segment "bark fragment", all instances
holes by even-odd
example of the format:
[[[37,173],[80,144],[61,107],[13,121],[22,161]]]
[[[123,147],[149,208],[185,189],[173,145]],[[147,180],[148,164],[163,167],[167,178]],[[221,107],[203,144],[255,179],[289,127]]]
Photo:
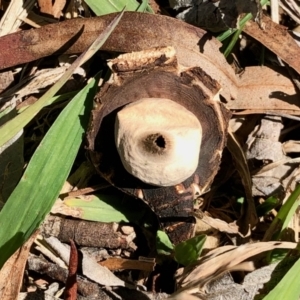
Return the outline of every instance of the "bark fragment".
[[[128,237],[120,232],[117,224],[113,223],[105,223],[85,221],[78,220],[72,219],[66,219],[55,216],[48,216],[44,223],[42,228],[43,234],[47,236],[51,235],[56,237],[62,242],[69,243],[69,239],[73,239],[77,245],[91,247],[95,247],[115,249],[126,249],[130,250],[133,245],[131,240],[125,239]]]

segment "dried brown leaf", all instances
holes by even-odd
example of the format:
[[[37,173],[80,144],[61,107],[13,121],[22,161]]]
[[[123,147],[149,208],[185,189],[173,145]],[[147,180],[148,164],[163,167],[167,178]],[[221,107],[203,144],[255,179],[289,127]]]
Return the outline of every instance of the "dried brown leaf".
[[[52,14],[52,0],[38,0],[38,3],[41,13],[44,13],[50,15]]]
[[[30,248],[38,233],[38,232],[32,235],[28,241],[10,257],[8,261],[5,263],[0,272],[0,299],[5,300],[17,299],[23,281],[23,277],[25,266]]]
[[[243,30],[245,32],[249,35],[257,40],[270,50],[280,57],[284,61],[295,70],[300,74],[299,46],[297,44],[288,32],[287,28],[273,22],[268,16],[263,16],[262,20],[263,24],[263,31],[256,22],[252,21],[246,24]]]
[[[66,0],[56,0],[53,5],[52,10],[52,14],[54,17],[55,18],[59,18],[61,16],[62,12],[62,11],[64,8],[66,4]]]
[[[98,263],[102,266],[104,266],[113,271],[115,270],[122,269],[141,270],[151,272],[154,270],[155,263],[151,262],[136,260],[120,258],[109,258],[106,260]]]
[[[179,63],[187,67],[192,67],[199,66],[221,84],[227,88],[222,91],[225,98],[236,97],[237,93],[236,88],[236,79],[233,71],[219,50],[221,45],[220,42],[207,36],[205,31],[170,17],[156,15],[131,12],[126,12],[117,27],[102,48],[104,50],[120,52],[130,52],[143,50],[157,47],[174,46],[176,50]],[[30,61],[56,53],[79,53],[85,50],[92,42],[100,32],[104,30],[116,14],[111,14],[95,18],[83,19],[76,19],[57,24],[50,24],[41,28],[28,31],[21,31],[13,37],[7,36],[0,40],[0,69],[6,68],[10,66]]]
[[[59,18],[61,15],[64,8],[66,4],[66,0],[54,0],[56,1],[48,0],[38,0],[39,8],[40,6],[40,11],[45,14],[51,15],[55,18]]]
[[[283,71],[275,68],[271,69],[267,67],[248,67],[243,74],[239,76],[238,88],[238,95],[236,100],[231,100],[226,103],[227,108],[232,109],[236,109],[255,110],[255,113],[277,112],[279,111],[285,113],[300,114],[299,103],[299,95],[297,90],[287,74],[283,73]]]
[[[221,232],[223,232],[231,234],[238,234],[243,236],[240,232],[240,228],[236,225],[238,224],[232,223],[228,224],[228,223],[222,220],[215,218],[213,218],[209,216],[204,214],[202,218],[202,221],[213,228]]]
[[[2,91],[6,89],[9,85],[11,85],[14,79],[12,71],[8,71],[0,73],[0,93],[2,93]]]
[[[179,63],[186,67],[200,66],[213,78],[219,82],[223,88],[221,94],[227,101],[227,108],[234,109],[284,110],[300,114],[299,106],[297,100],[297,93],[291,80],[286,75],[282,75],[266,67],[248,67],[240,79],[236,77],[219,50],[221,44],[215,39],[210,37],[205,31],[174,19],[164,16],[126,12],[116,29],[103,47],[103,50],[122,52],[129,52],[164,46],[173,46],[176,50]],[[108,24],[114,16],[113,14],[96,18],[72,20],[57,24],[48,25],[41,28],[28,31],[22,31],[10,36],[6,36],[0,39],[0,69],[27,62],[59,52],[76,53],[82,52]],[[290,60],[299,61],[295,56]],[[282,41],[278,44],[282,46]]]

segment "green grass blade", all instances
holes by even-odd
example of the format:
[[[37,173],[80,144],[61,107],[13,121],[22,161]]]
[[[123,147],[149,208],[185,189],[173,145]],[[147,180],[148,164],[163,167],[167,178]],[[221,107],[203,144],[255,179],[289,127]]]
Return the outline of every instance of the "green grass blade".
[[[237,30],[235,32],[232,39],[231,38],[230,42],[223,53],[225,57],[229,57],[228,56],[232,51],[235,45],[238,40],[241,33],[244,27],[244,25],[242,26]]]
[[[145,12],[154,13],[152,9],[148,4],[148,0],[143,0],[141,4],[140,4],[136,10],[138,12]]]
[[[279,205],[279,201],[276,197],[272,196],[270,196],[270,197],[266,199],[266,201],[261,204],[260,204],[256,207],[257,215],[260,217],[266,215],[268,213],[277,206]]]
[[[280,234],[286,229],[299,204],[300,198],[300,185],[298,185],[288,199],[282,206],[265,234],[264,239],[264,241],[273,240],[277,240],[280,238]]]
[[[231,28],[229,29],[217,36],[217,39],[221,42],[222,42],[236,32],[239,29],[233,28]],[[253,18],[251,13],[249,13],[240,21],[239,26],[241,28],[243,28],[247,22],[251,20]]]
[[[108,27],[104,30],[90,47],[90,48],[79,56],[55,85],[54,85],[37,101],[20,114],[0,127],[0,146],[4,145],[8,141],[20,131],[24,126],[28,124],[43,107],[50,104],[53,99],[53,97],[57,92],[65,83],[70,77],[77,67],[81,66],[85,62],[97,51],[98,51],[105,42],[120,20],[123,14],[123,12],[115,18]]]
[[[31,159],[26,170],[19,183],[7,201],[0,213],[0,269],[5,262],[31,235],[38,227],[46,215],[50,210],[60,191],[69,173],[83,138],[85,130],[87,126],[90,112],[92,107],[92,101],[96,91],[97,85],[94,78],[82,91],[78,93],[62,112],[47,133]]]
[[[141,227],[156,231],[158,227],[158,219],[156,214],[151,210],[149,206],[142,201],[129,196],[118,190],[114,189],[107,189],[107,190],[94,195],[82,196],[75,198],[70,197],[65,198],[62,205],[66,207],[66,214],[72,216],[85,220],[101,222],[131,222],[137,224]],[[59,212],[63,214],[64,209],[59,205]],[[67,181],[70,182],[70,176]],[[56,210],[54,206],[54,213]],[[72,176],[74,176],[73,172]]]
[[[121,11],[126,6],[126,10],[133,11],[134,11],[138,8],[139,4],[136,0],[112,0],[104,1],[90,0],[86,0],[85,2],[96,15],[99,16],[112,13]]]
[[[239,29],[231,29],[231,28],[223,32],[217,36],[217,39],[222,42],[227,38],[237,31]],[[247,15],[243,17],[239,23],[239,28],[243,28],[247,22],[251,20],[253,17],[251,13],[248,13]],[[261,0],[260,2],[261,6],[262,6],[266,5],[269,1],[270,0]]]
[[[145,206],[144,209],[138,204],[135,198],[135,202],[125,199],[123,193],[119,192],[110,193],[106,193],[102,192],[104,193],[94,195],[90,195],[86,197],[76,198],[69,198],[64,200],[64,205],[65,205],[74,211],[74,215],[78,218],[86,220],[102,222],[142,222],[142,220],[145,216]]]
[[[263,298],[263,300],[281,300],[285,299],[290,300],[298,300],[300,296],[299,273],[300,275],[300,259],[298,259],[294,265],[289,270],[285,275],[279,282],[274,289],[269,292],[268,295]]]
[[[126,8],[126,11],[138,11],[142,12],[146,11],[152,13],[153,13],[153,11],[149,5],[147,0],[143,0],[142,3],[137,2],[139,1],[133,0],[108,0],[104,1],[92,0],[85,0],[86,3],[94,13],[98,16],[104,15],[112,13],[119,12],[124,8]]]

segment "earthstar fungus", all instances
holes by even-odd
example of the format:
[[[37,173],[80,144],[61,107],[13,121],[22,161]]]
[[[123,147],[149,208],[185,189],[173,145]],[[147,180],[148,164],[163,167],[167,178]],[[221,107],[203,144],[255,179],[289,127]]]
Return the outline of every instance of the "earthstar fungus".
[[[220,85],[199,67],[189,68],[178,65],[174,47],[164,47],[120,55],[117,59],[110,60],[109,65],[113,72],[113,79],[101,91],[99,97],[100,103],[93,112],[89,131],[87,137],[91,160],[100,174],[113,185],[132,195],[146,201],[159,217],[174,243],[177,243],[192,236],[193,230],[191,214],[193,210],[193,200],[209,190],[211,184],[218,170],[223,149],[225,145],[228,124],[230,113],[219,100]],[[168,221],[168,218],[178,218],[187,222]]]

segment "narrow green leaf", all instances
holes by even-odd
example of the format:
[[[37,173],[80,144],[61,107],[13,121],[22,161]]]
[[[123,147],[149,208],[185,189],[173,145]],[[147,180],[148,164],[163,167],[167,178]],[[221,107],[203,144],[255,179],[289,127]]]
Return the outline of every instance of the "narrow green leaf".
[[[298,185],[288,199],[282,206],[265,234],[264,239],[266,241],[273,239],[271,240],[277,240],[280,238],[280,234],[286,229],[299,204],[300,198],[300,185]]]
[[[268,213],[278,205],[279,203],[278,199],[275,197],[271,196],[264,202],[256,207],[257,213],[258,216],[260,217],[266,215]]]
[[[4,123],[3,121],[6,115],[10,113],[11,111],[11,107],[8,107],[4,109],[5,110],[0,111],[0,124]]]
[[[60,191],[69,173],[83,138],[85,130],[87,126],[92,105],[92,101],[96,91],[97,84],[94,78],[82,91],[77,94],[61,113],[47,133],[32,157],[21,180],[7,201],[0,213],[0,269],[5,262],[32,234],[38,227],[46,215],[50,210]]]
[[[217,36],[217,39],[221,42],[222,42],[233,34],[239,29],[235,28],[229,28],[229,29],[222,33]],[[249,21],[253,18],[251,13],[249,13],[240,21],[239,26],[243,28],[248,21]]]
[[[217,39],[222,42],[227,38],[237,31],[239,29],[231,29],[231,28],[223,32],[217,36]],[[251,20],[253,17],[251,13],[248,13],[247,15],[243,17],[239,23],[239,28],[243,28],[247,22]],[[267,0],[261,0],[260,2],[261,6],[262,6],[266,5],[269,1]]]
[[[0,210],[12,192],[19,181],[23,173],[24,163],[24,137],[22,129],[18,134],[11,139],[5,144],[0,147]],[[16,116],[16,111],[15,107],[8,107],[2,112],[0,112],[0,126],[9,120]]]
[[[244,23],[243,25],[241,25],[239,29],[235,31],[235,32],[231,40],[230,41],[230,42],[223,53],[225,57],[229,57],[228,56],[232,51],[239,38],[240,35],[245,25]]]
[[[140,4],[136,10],[138,12],[145,12],[154,13],[152,9],[148,4],[148,0],[143,0],[141,4]]]
[[[171,242],[168,236],[164,231],[159,230],[157,231],[156,240],[156,244],[157,252],[158,254],[167,255],[172,255],[173,253],[174,247]]]
[[[265,234],[264,239],[265,241],[272,240],[281,240],[295,212],[299,205],[300,197],[300,185],[298,185],[288,199],[282,206],[274,219]],[[283,250],[276,249],[271,251],[267,254],[266,259],[269,263],[280,260],[286,255],[287,251]]]
[[[70,208],[76,211],[76,217],[86,220],[102,222],[140,222],[143,217],[145,213],[145,207],[143,207],[137,203],[134,203],[130,199],[126,199],[123,193],[119,192],[115,192],[111,193],[103,193],[95,195],[92,195],[81,198],[71,198],[64,200],[64,204]],[[137,202],[139,200],[133,199]]]
[[[91,0],[85,0],[86,3],[97,16],[105,15],[108,14],[118,12],[125,8],[127,12],[128,11],[136,11],[143,12],[147,11],[148,12],[153,13],[153,11],[149,5],[147,0],[143,0],[142,3],[137,2],[139,1],[133,0],[107,0],[103,1]]]
[[[300,260],[299,258],[296,262],[289,270],[276,286],[275,288],[268,293],[269,294],[262,299],[264,300],[281,300],[285,299],[290,300],[298,300],[300,296],[299,273],[300,275]]]
[[[175,246],[174,250],[175,252],[175,260],[179,263],[185,266],[186,266],[194,262],[198,259],[201,254],[204,244],[206,240],[206,235],[200,235],[192,238],[183,242],[182,242]]]
[[[116,16],[112,22],[107,27],[98,37],[92,45],[76,59],[73,63],[61,78],[37,101],[20,114],[0,127],[0,146],[4,145],[4,144],[19,132],[24,126],[28,124],[43,107],[52,103],[54,98],[53,97],[57,92],[64,84],[70,77],[77,67],[81,66],[85,62],[97,51],[98,51],[105,42],[120,20],[123,14],[123,11],[120,15]]]
[[[105,1],[89,0],[85,0],[86,3],[97,16],[99,16],[116,12],[119,12],[126,7],[127,12],[128,11],[134,11],[138,8],[140,4],[135,0],[109,0]]]
[[[300,197],[300,185],[298,185],[292,193],[288,199],[280,209],[275,219],[279,219],[282,223],[282,225],[281,232],[288,227],[289,224],[298,207],[299,207]]]

